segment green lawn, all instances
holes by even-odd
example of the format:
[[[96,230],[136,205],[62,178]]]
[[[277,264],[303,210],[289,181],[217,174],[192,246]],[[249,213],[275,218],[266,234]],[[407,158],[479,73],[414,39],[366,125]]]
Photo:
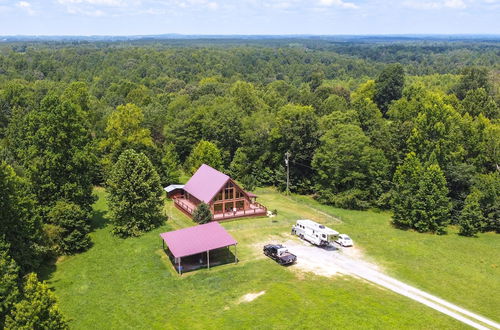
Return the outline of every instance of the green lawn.
[[[298,272],[292,268],[284,268],[261,256],[256,245],[271,236],[284,237],[289,233],[290,226],[297,218],[311,218],[331,225],[337,230],[349,233],[366,254],[383,265],[389,273],[494,319],[500,319],[495,307],[500,301],[494,293],[499,291],[498,249],[500,239],[494,235],[483,235],[477,239],[466,239],[453,234],[440,237],[396,230],[389,227],[389,215],[381,213],[346,211],[320,205],[307,197],[285,197],[270,189],[258,190],[259,200],[271,209],[278,209],[278,218],[247,218],[223,224],[238,241],[239,263],[200,270],[179,277],[161,249],[158,233],[194,224],[167,201],[165,211],[170,217],[165,226],[138,238],[120,239],[112,236],[105,220],[106,207],[103,190],[99,189],[94,222],[97,229],[92,234],[94,245],[89,251],[75,256],[60,259],[48,279],[59,299],[61,308],[71,321],[71,327],[77,329],[100,328],[257,328],[261,329],[300,328],[316,328],[323,329],[335,327],[354,328],[464,328],[462,324],[431,309],[398,295],[365,282],[345,276],[326,278]],[[238,302],[243,295],[266,290],[265,294],[251,302]]]

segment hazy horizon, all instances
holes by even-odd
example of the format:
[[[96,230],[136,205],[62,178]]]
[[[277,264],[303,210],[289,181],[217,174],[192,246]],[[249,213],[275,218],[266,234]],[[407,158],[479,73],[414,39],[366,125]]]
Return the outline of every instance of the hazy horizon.
[[[190,35],[371,35],[500,35],[500,0],[427,0],[423,1],[409,0],[404,1],[356,0],[243,0],[239,1],[221,0],[0,0],[0,32],[2,36],[125,36],[175,34]]]

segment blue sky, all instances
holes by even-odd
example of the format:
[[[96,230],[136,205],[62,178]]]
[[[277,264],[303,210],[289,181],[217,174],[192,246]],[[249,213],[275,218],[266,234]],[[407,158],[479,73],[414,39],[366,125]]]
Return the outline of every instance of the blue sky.
[[[0,35],[126,35],[171,33],[192,34],[500,34],[500,0],[404,0],[400,1],[360,0],[243,0],[236,1],[223,0],[0,0]]]

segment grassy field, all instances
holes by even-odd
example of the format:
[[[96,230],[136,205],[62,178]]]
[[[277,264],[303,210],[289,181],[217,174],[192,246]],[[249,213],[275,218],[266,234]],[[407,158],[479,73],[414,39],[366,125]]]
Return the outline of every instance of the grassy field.
[[[352,328],[464,328],[462,324],[408,299],[360,280],[344,276],[326,278],[299,272],[292,267],[284,268],[261,256],[259,252],[260,243],[272,237],[287,238],[292,223],[299,218],[310,218],[330,225],[340,231],[349,233],[368,256],[383,265],[387,272],[448,299],[494,319],[500,319],[497,309],[500,275],[498,265],[499,238],[494,235],[483,235],[477,239],[466,239],[453,234],[440,237],[396,230],[390,227],[388,214],[381,213],[345,211],[320,205],[307,197],[286,197],[270,189],[258,189],[259,200],[272,209],[277,208],[279,213],[276,218],[241,219],[223,224],[238,241],[239,263],[195,271],[180,277],[176,275],[170,262],[162,250],[158,233],[194,224],[167,201],[165,209],[170,218],[163,227],[137,238],[121,239],[112,236],[106,221],[106,208],[103,190],[99,189],[94,222],[96,229],[92,234],[94,245],[89,251],[75,256],[60,259],[48,279],[59,299],[61,308],[71,321],[71,327],[77,329],[100,328],[201,328],[205,329],[248,328],[270,329],[291,328],[316,328],[323,329],[335,327]],[[240,302],[244,294],[265,291],[264,295],[251,302]]]

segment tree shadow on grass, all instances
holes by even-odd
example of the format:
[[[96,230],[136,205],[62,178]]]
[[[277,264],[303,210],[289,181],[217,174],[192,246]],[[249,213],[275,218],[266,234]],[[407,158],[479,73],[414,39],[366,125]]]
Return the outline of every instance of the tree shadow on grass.
[[[55,272],[57,267],[56,265],[57,259],[56,257],[50,257],[41,265],[37,271],[40,280],[47,281],[49,281],[52,277],[52,276]]]
[[[106,214],[108,212],[101,210],[93,210],[93,211],[90,224],[91,226],[91,231],[95,231],[99,229],[105,228],[107,225],[109,220],[107,219]]]

